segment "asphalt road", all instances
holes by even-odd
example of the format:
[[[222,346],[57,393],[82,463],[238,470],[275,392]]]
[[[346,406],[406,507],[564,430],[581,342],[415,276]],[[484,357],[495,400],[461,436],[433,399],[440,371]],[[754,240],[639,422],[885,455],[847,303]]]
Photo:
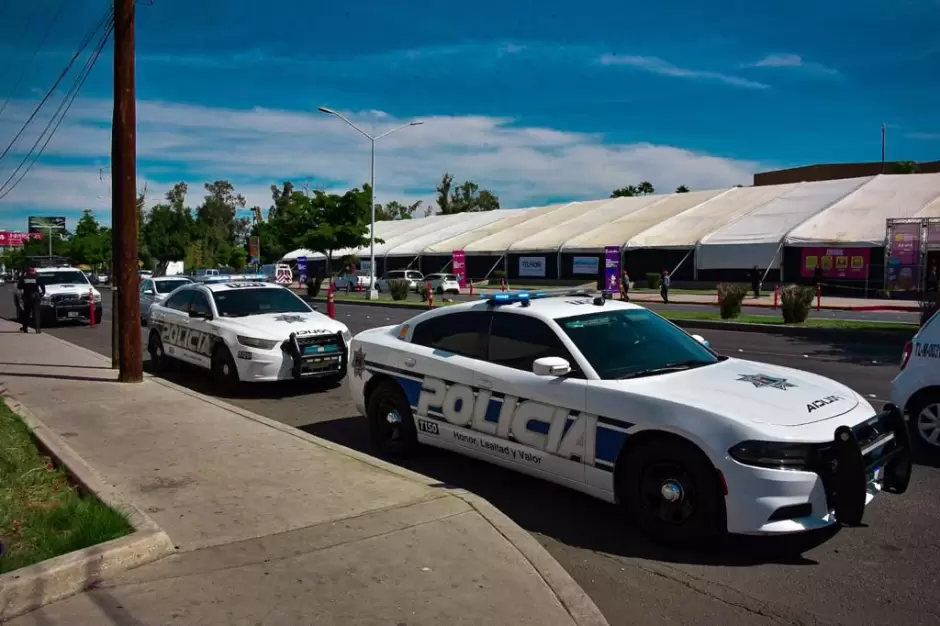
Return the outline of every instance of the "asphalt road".
[[[589,593],[613,625],[628,624],[940,624],[940,595],[936,594],[940,543],[936,540],[940,507],[940,470],[918,463],[911,489],[902,497],[883,495],[868,508],[866,526],[782,539],[738,538],[718,554],[696,554],[657,547],[631,531],[614,507],[562,488],[446,452],[430,450],[407,466],[444,483],[478,492],[532,533]],[[704,334],[721,353],[805,369],[837,379],[869,397],[877,406],[888,397],[888,382],[897,369],[900,347],[829,344],[762,334],[710,331]],[[352,448],[366,449],[365,427],[349,401],[345,389],[288,383],[250,388],[234,404]],[[103,324],[93,329],[83,326],[53,328],[46,332],[106,355],[110,355],[111,313],[107,296]],[[337,305],[337,316],[355,332],[377,325],[398,323],[412,312],[386,308]],[[167,375],[175,382],[209,394],[204,378],[184,367]],[[11,296],[0,287],[0,315],[11,315]]]

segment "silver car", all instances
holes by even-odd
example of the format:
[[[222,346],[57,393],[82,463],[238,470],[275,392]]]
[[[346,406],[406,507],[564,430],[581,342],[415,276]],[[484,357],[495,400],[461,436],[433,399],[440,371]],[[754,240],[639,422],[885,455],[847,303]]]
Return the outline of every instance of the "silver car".
[[[141,321],[142,325],[147,325],[150,320],[150,310],[152,305],[163,300],[173,291],[179,287],[194,283],[190,278],[179,276],[164,276],[166,277],[146,278],[142,280],[139,290],[139,301]]]

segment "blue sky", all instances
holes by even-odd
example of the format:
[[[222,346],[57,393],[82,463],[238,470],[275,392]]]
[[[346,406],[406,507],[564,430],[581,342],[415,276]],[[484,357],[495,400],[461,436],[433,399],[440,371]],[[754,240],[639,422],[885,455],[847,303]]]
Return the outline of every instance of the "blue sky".
[[[929,160],[940,158],[940,0],[847,0],[750,3],[712,0],[647,3],[478,0],[465,6],[430,1],[317,3],[296,1],[156,0],[138,6],[139,176],[154,203],[176,180],[189,182],[194,205],[206,180],[231,179],[251,204],[270,205],[269,184],[286,179],[334,191],[364,182],[369,174],[368,143],[338,119],[315,112],[321,104],[343,112],[368,131],[381,132],[414,118],[424,120],[378,142],[377,199],[429,200],[444,170],[493,190],[506,208],[606,197],[612,188],[648,179],[665,192],[682,183],[698,189],[748,184],[754,171],[819,162],[880,159],[880,124],[887,122],[890,159]],[[0,200],[0,228],[23,230],[27,214],[76,216],[90,207],[108,222],[109,179],[99,180],[99,168],[108,164],[110,145],[111,50],[109,46],[41,159],[13,191]],[[0,4],[0,52],[8,61],[0,71],[0,105],[13,94],[0,119],[0,151],[6,147],[106,5],[102,0],[35,0]],[[0,185],[20,162],[62,97],[57,94],[0,164]],[[51,22],[51,33],[42,48],[39,43]]]

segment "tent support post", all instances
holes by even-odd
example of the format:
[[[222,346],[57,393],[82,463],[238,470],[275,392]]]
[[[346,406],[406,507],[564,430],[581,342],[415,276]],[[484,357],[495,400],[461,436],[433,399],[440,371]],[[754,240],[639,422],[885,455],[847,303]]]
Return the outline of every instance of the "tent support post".
[[[494,271],[501,261],[503,261],[505,254],[501,255],[490,269],[483,278],[483,280],[487,280],[492,272]]]
[[[556,254],[556,280],[561,280],[562,276],[562,256],[559,250]]]
[[[417,256],[416,256],[411,260],[406,268],[407,269],[411,269],[413,264],[420,258],[420,255],[419,255]]]
[[[453,257],[451,257],[451,258],[443,268],[441,268],[440,273],[445,273],[451,265],[453,261]]]
[[[690,249],[687,253],[679,263],[675,267],[672,271],[673,276],[692,253],[693,253],[694,249]],[[697,268],[694,267],[694,279],[697,280]]]
[[[773,266],[775,260],[777,259],[784,244],[781,242],[775,252],[762,277],[761,278],[762,285],[766,280],[767,274],[768,276],[770,270]],[[780,265],[780,277],[779,282],[783,283],[782,282],[783,270],[783,262],[781,258]]]

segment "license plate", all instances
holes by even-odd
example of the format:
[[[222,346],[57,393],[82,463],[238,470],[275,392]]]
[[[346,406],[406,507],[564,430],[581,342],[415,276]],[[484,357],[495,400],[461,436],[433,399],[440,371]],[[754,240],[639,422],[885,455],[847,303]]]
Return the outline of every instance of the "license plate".
[[[79,317],[79,312],[75,311],[69,311],[71,312],[67,312],[67,317],[70,318],[75,318]]]

